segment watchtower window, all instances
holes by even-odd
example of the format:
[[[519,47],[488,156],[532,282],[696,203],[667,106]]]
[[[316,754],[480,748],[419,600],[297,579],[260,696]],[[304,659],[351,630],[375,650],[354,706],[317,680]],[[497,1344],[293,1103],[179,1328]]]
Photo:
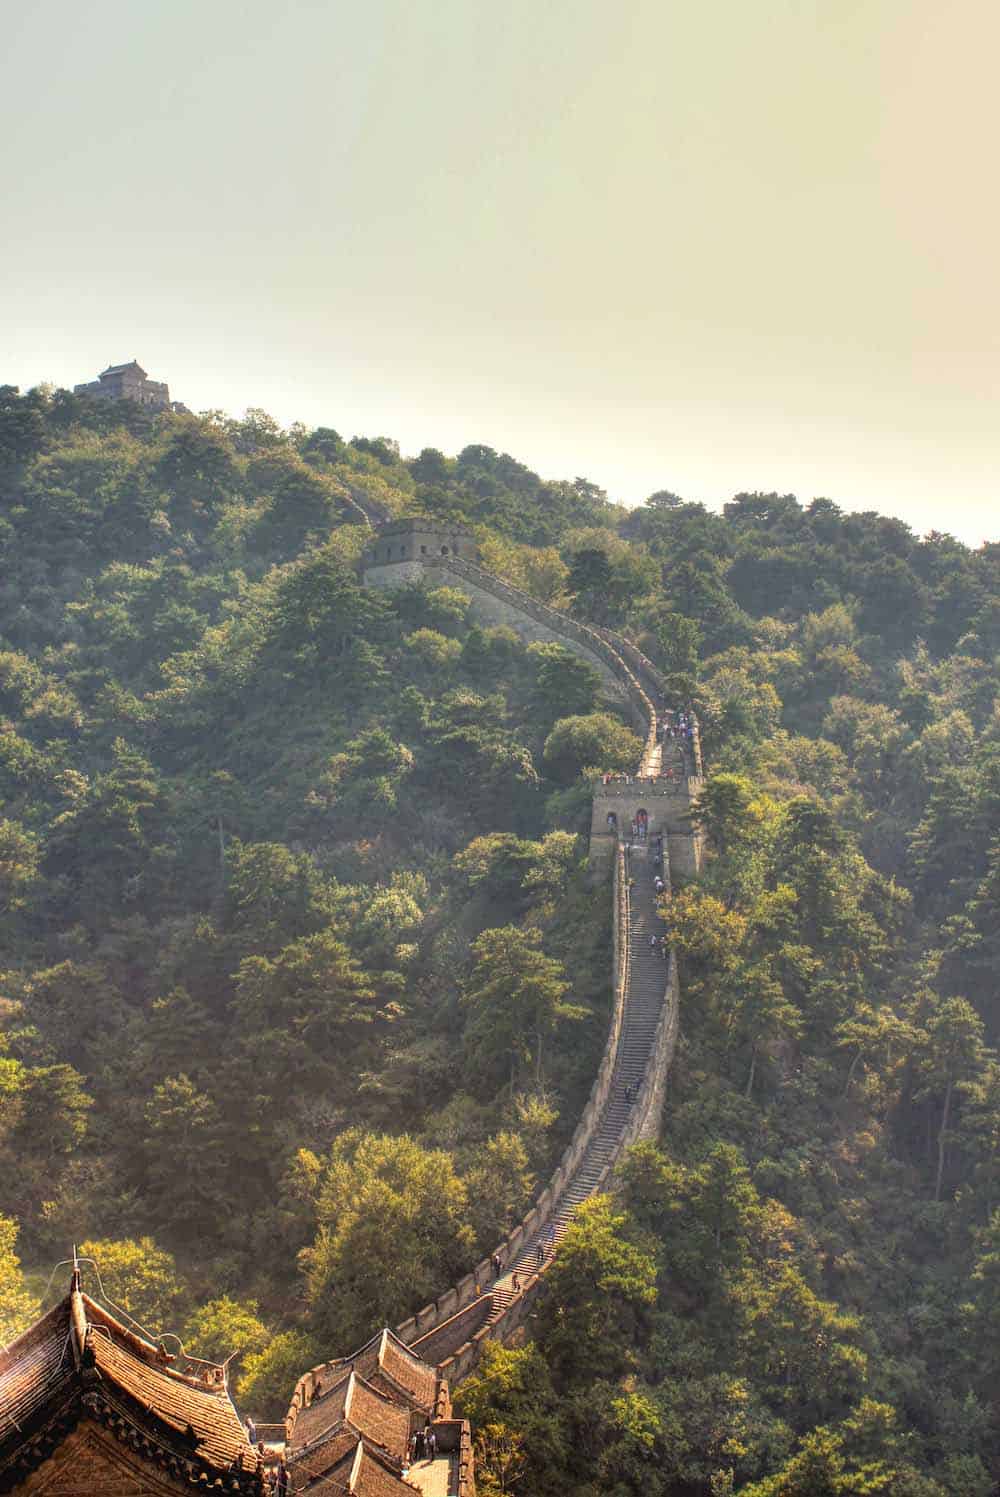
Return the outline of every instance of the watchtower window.
[[[444,555],[448,554],[448,546],[441,546],[441,554]]]
[[[423,544],[420,549],[421,549],[421,554],[427,554],[427,547]]]

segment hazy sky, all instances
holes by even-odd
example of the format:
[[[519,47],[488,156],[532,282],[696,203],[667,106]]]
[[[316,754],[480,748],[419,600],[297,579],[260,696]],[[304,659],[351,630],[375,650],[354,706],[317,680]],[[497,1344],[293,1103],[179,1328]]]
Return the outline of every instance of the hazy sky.
[[[630,503],[663,486],[714,503],[741,489],[777,489],[901,515],[919,530],[946,529],[973,543],[999,534],[1000,204],[997,188],[999,5],[990,0],[448,0],[7,0],[0,51],[0,382],[72,384],[133,356],[193,409],[263,406],[279,418],[398,438],[405,452],[485,441],[551,476],[584,475]]]

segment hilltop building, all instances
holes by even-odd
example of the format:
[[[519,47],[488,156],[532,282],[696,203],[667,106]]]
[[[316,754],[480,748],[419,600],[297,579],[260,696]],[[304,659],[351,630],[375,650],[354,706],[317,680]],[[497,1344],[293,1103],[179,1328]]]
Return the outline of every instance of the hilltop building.
[[[170,1354],[125,1325],[82,1292],[77,1269],[66,1297],[0,1354],[0,1493],[129,1493],[165,1497],[199,1487],[259,1497],[264,1491],[262,1467],[229,1396],[224,1366]]]
[[[479,560],[478,548],[473,537],[465,527],[431,518],[411,516],[380,525],[362,559],[362,569],[366,585],[392,588],[423,579],[426,567],[436,562],[446,565],[450,557],[475,563]]]
[[[134,359],[130,363],[114,366],[110,366],[100,374],[97,380],[74,386],[74,393],[104,400],[115,401],[129,399],[140,405],[153,409],[171,409],[171,403],[167,383],[150,380],[147,374]]]

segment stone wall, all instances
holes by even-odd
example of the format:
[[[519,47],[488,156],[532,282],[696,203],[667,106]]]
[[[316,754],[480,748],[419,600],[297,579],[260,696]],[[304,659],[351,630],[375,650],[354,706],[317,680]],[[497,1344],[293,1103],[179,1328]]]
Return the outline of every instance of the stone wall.
[[[548,1185],[527,1215],[494,1249],[505,1264],[513,1259],[525,1241],[547,1222],[568,1181],[576,1170],[598,1127],[609,1095],[617,1048],[621,1032],[628,981],[628,883],[624,870],[624,852],[620,847],[614,865],[613,897],[615,912],[613,927],[614,996],[612,1014],[601,1063],[586,1105],[570,1141]],[[396,1334],[410,1346],[455,1316],[483,1294],[492,1279],[491,1252],[461,1280],[396,1328]]]
[[[644,760],[655,737],[655,708],[642,684],[616,648],[600,632],[527,595],[461,555],[428,555],[426,559],[413,558],[390,563],[365,560],[363,573],[365,584],[387,590],[424,579],[434,586],[453,584],[456,577],[472,602],[471,614],[476,620],[507,627],[527,642],[558,642],[597,668],[605,686],[627,705],[631,721],[644,740]]]
[[[666,689],[663,677],[636,646],[605,630],[596,630],[542,603],[482,569],[466,555],[432,553],[428,542],[419,558],[411,549],[396,560],[379,552],[377,535],[363,565],[366,584],[387,589],[423,579],[435,586],[457,582],[470,597],[472,617],[508,627],[526,641],[558,641],[597,667],[607,688],[628,705],[629,716],[645,741],[638,776],[595,785],[591,832],[591,859],[597,869],[613,864],[614,995],[611,1020],[599,1071],[573,1136],[549,1184],[531,1210],[496,1249],[505,1264],[546,1224],[596,1133],[607,1104],[622,1027],[629,977],[629,894],[623,847],[606,825],[608,812],[616,814],[618,830],[626,832],[639,809],[647,810],[650,837],[663,833],[667,866],[684,878],[697,873],[700,865],[700,840],[690,821],[691,802],[701,788],[701,754],[696,725],[692,748],[696,773],[677,782],[657,777],[656,699]],[[396,1329],[403,1341],[446,1352],[439,1369],[452,1385],[478,1364],[482,1342],[488,1338],[508,1340],[528,1316],[545,1268],[525,1279],[523,1290],[496,1316],[486,1291],[492,1277],[491,1254],[460,1281]],[[595,1189],[602,1187],[632,1143],[657,1136],[679,1025],[679,992],[674,954],[667,963],[664,1001],[644,1079],[616,1148]],[[483,1316],[474,1301],[488,1299],[489,1311]]]
[[[611,856],[616,830],[627,837],[630,824],[642,808],[648,813],[648,836],[664,835],[673,873],[682,879],[695,877],[700,869],[702,850],[700,835],[691,823],[691,808],[704,783],[699,777],[689,776],[682,780],[672,781],[662,778],[651,780],[631,776],[626,779],[595,783],[591,828],[591,858],[605,860]],[[609,813],[616,817],[615,829],[609,828],[607,820]]]

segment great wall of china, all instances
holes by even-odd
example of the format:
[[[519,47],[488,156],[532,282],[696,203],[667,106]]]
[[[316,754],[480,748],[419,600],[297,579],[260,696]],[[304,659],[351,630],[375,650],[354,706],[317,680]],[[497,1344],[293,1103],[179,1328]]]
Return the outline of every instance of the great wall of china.
[[[412,581],[454,586],[467,596],[474,621],[507,627],[526,641],[557,641],[598,668],[605,694],[638,729],[644,745],[636,774],[595,778],[589,852],[594,880],[610,887],[613,904],[612,1006],[606,1043],[591,1093],[557,1169],[529,1212],[488,1257],[396,1329],[382,1328],[367,1344],[301,1375],[283,1423],[244,1427],[229,1397],[226,1368],[180,1355],[84,1295],[76,1254],[69,1293],[9,1347],[0,1347],[0,1491],[51,1491],[86,1491],[177,1492],[193,1486],[252,1494],[335,1493],[368,1497],[476,1497],[472,1434],[468,1420],[453,1415],[450,1389],[476,1368],[488,1340],[510,1342],[522,1327],[578,1206],[607,1185],[630,1144],[657,1136],[679,1023],[679,989],[674,954],[666,949],[653,878],[692,877],[700,867],[701,845],[690,815],[703,780],[697,725],[680,739],[661,730],[665,682],[634,644],[537,601],[481,567],[473,538],[462,529],[422,519],[386,520],[346,495],[349,517],[372,531],[360,565],[367,586],[392,590]],[[75,1485],[59,1485],[59,1470],[73,1470]]]
[[[645,742],[636,775],[600,781],[594,787],[589,856],[596,878],[609,878],[613,893],[613,1007],[603,1057],[586,1106],[557,1168],[527,1216],[494,1250],[503,1266],[495,1276],[492,1253],[396,1329],[399,1340],[439,1372],[440,1419],[449,1416],[448,1389],[475,1369],[486,1340],[509,1340],[521,1326],[578,1204],[607,1185],[624,1152],[637,1141],[657,1137],[679,1022],[679,991],[674,954],[665,959],[649,940],[662,932],[653,885],[653,850],[662,837],[662,876],[669,889],[671,876],[694,877],[701,863],[701,840],[689,816],[703,779],[697,723],[691,743],[661,742],[658,706],[666,686],[655,667],[632,643],[606,630],[588,626],[537,600],[479,566],[474,541],[462,528],[419,519],[374,523],[365,516],[374,533],[360,564],[366,586],[389,590],[414,582],[456,586],[471,599],[470,616],[478,622],[508,627],[525,641],[556,641],[597,667],[607,691],[623,706]],[[290,1426],[325,1385],[332,1364],[322,1364],[299,1379],[289,1413]],[[620,835],[644,811],[647,840],[631,845]]]

